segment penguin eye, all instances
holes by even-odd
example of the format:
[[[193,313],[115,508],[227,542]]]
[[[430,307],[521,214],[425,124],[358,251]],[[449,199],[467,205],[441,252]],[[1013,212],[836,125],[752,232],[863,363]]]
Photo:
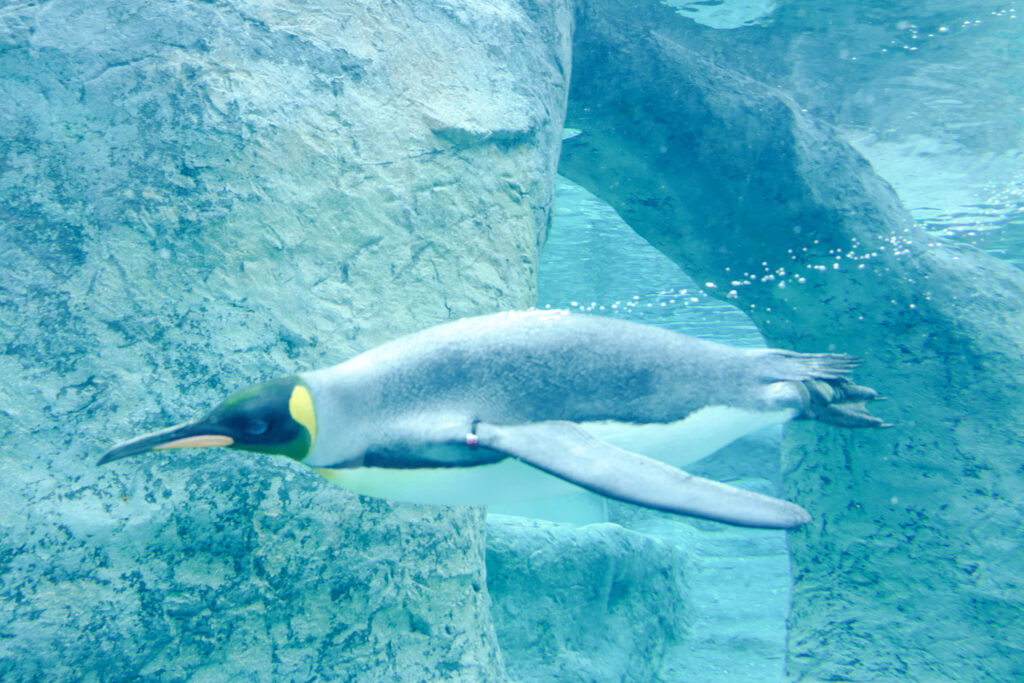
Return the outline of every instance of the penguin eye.
[[[258,436],[267,432],[269,426],[267,422],[263,420],[257,419],[248,422],[243,430],[249,435]]]

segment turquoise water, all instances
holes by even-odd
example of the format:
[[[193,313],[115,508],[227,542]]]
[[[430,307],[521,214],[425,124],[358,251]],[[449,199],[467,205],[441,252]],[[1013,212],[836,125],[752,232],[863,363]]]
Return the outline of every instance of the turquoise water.
[[[763,338],[749,319],[734,306],[710,297],[699,284],[686,275],[680,267],[640,237],[607,205],[578,185],[559,176],[556,186],[553,226],[543,250],[538,277],[538,308],[552,307],[623,318],[666,327],[676,331],[739,346],[764,346]]]

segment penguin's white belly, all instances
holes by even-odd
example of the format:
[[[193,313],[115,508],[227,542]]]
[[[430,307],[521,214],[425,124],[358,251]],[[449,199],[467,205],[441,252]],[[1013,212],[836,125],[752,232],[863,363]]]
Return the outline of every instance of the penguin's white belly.
[[[317,472],[336,485],[356,493],[403,502],[443,505],[483,505],[518,502],[559,495],[581,489],[512,458],[495,463],[465,467],[397,469],[374,467],[345,468],[341,469],[315,468]]]
[[[356,493],[404,502],[445,505],[485,505],[521,502],[578,492],[583,489],[512,458],[508,458],[496,463],[462,467],[410,468],[356,467],[352,468],[313,468],[332,483]],[[684,467],[711,454],[730,442],[768,425],[784,423],[796,416],[796,409],[767,412],[758,412],[723,406],[714,406],[697,411],[685,419],[674,423],[635,424],[615,422],[580,423],[581,427],[600,440],[626,450],[657,459],[677,467]]]
[[[798,410],[792,409],[765,412],[748,410],[726,406],[712,406],[696,411],[683,420],[671,423],[655,423],[639,424],[611,422],[580,423],[581,427],[600,440],[626,450],[656,459],[679,468],[683,468],[708,456],[732,442],[764,427],[787,422],[796,416]]]

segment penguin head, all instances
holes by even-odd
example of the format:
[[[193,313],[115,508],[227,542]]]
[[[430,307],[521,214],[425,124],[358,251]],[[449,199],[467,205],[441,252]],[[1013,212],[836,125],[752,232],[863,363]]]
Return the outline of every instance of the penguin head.
[[[98,464],[102,464],[152,450],[194,447],[222,446],[247,451],[283,455],[300,461],[311,451],[316,435],[316,419],[310,390],[298,376],[291,376],[256,385],[234,393],[203,418],[144,435],[115,446],[102,457]]]

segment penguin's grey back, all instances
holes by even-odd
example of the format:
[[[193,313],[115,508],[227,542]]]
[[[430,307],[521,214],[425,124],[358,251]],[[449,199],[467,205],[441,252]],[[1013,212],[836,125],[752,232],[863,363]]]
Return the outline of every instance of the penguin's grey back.
[[[705,406],[726,405],[760,411],[794,408],[794,393],[764,391],[775,382],[837,377],[849,368],[847,357],[828,354],[808,355],[768,349],[740,349],[683,335],[664,329],[616,319],[557,311],[535,311],[494,314],[447,323],[389,342],[340,365],[310,375],[344,384],[357,396],[360,410],[392,415],[424,405],[446,412],[470,415],[472,419],[505,424],[549,420],[643,422],[674,422]]]

